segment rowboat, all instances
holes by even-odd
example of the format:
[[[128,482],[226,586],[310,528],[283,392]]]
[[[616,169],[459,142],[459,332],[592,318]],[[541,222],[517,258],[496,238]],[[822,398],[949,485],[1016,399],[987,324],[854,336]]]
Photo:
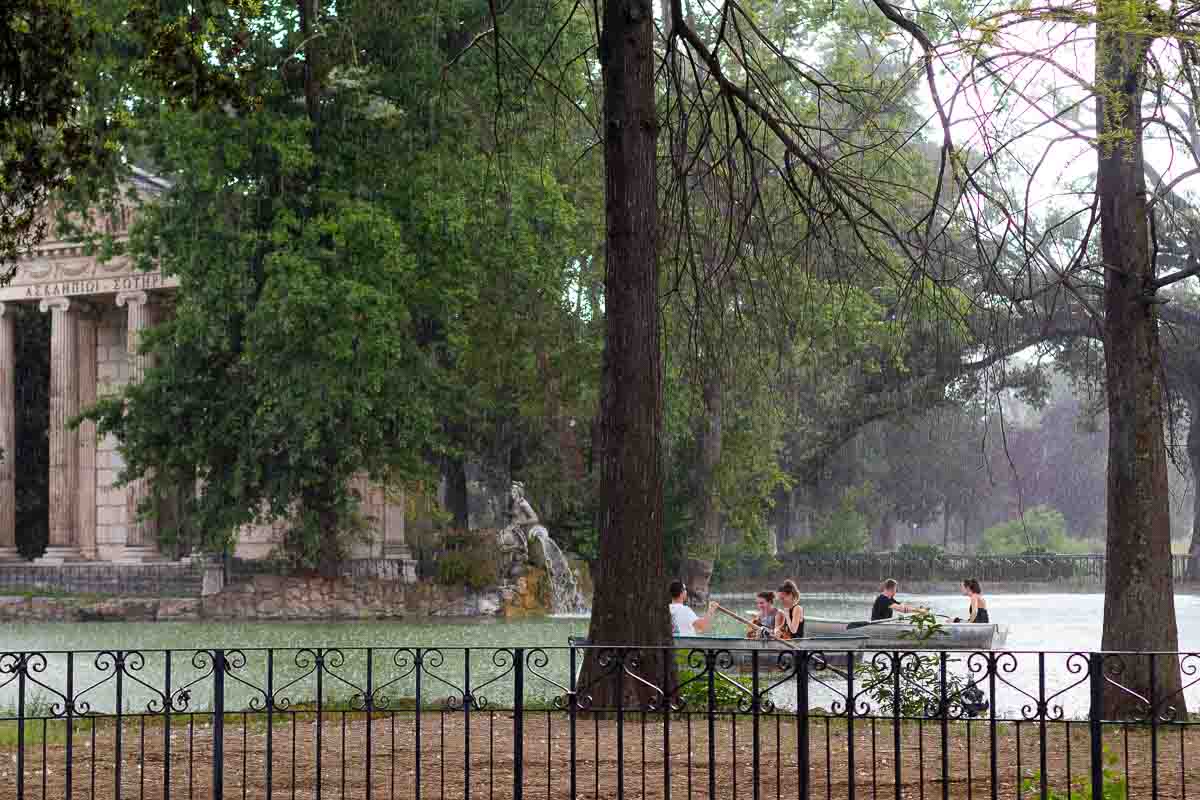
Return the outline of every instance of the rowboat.
[[[1008,626],[990,623],[944,623],[934,635],[926,639],[916,639],[916,628],[908,619],[903,617],[873,622],[850,622],[823,618],[805,617],[805,632],[828,641],[842,636],[867,637],[868,641],[863,649],[872,650],[916,649],[945,650],[986,650],[1003,647],[1008,636]]]
[[[727,654],[719,657],[721,663],[744,669],[753,666],[756,654],[760,671],[782,668],[791,669],[793,664],[790,659],[782,658],[782,654],[803,651],[814,652],[827,667],[846,667],[852,656],[858,664],[862,659],[862,651],[869,648],[870,636],[844,632],[838,635],[808,637],[783,641],[775,639],[756,639],[722,636],[682,636],[673,638],[673,646],[678,654],[686,656],[693,652],[709,651]],[[588,639],[571,637],[568,642],[571,646],[585,647],[589,645]]]

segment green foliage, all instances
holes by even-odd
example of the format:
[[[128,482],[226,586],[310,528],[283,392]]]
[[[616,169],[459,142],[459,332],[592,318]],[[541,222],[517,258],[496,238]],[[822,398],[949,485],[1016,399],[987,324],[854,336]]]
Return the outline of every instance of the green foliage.
[[[677,658],[681,665],[677,671],[680,688],[679,696],[686,704],[686,708],[693,710],[710,708],[708,679],[703,670],[695,670],[686,666],[685,657],[681,653]],[[719,673],[714,676],[712,709],[717,710],[735,710],[749,695],[752,683],[751,677]]]
[[[150,96],[172,105],[248,107],[252,102],[243,84],[241,67],[249,17],[259,10],[255,0],[204,0],[184,3],[179,0],[11,0],[0,23],[0,276],[11,278],[17,255],[45,238],[53,217],[61,232],[77,232],[92,240],[103,238],[98,231],[81,231],[67,212],[95,205],[109,212],[119,192],[115,175],[123,171],[135,125],[133,110]],[[58,214],[45,214],[53,198]]]
[[[872,491],[870,485],[844,492],[838,506],[831,512],[821,518],[815,535],[794,545],[793,552],[800,554],[823,555],[837,555],[863,552],[870,540],[867,515],[861,508],[861,504],[868,499]]]
[[[589,287],[580,240],[596,241],[591,224],[582,222],[557,170],[576,155],[525,114],[498,108],[493,63],[471,48],[446,71],[470,40],[446,35],[446,18],[465,31],[487,20],[487,8],[463,1],[437,12],[412,4],[318,3],[315,36],[305,39],[292,5],[265,4],[229,62],[256,95],[253,108],[233,102],[219,108],[153,97],[128,143],[174,182],[162,198],[143,210],[129,247],[138,264],[179,278],[174,313],[144,338],[155,363],[143,381],[87,411],[104,433],[119,437],[126,464],[122,480],[149,476],[161,498],[181,489],[202,545],[219,550],[243,524],[287,520],[284,558],[323,570],[343,556],[358,528],[359,499],[350,486],[362,475],[389,486],[427,478],[445,457],[501,453],[516,461],[537,479],[543,501],[564,513],[578,510],[589,483],[570,478],[585,459],[568,423],[590,417],[599,345],[567,290]],[[563,31],[556,16],[521,12],[512,18],[507,33],[533,51]],[[184,47],[184,61],[196,52],[178,41],[188,27],[173,27],[163,47]],[[494,136],[512,137],[519,128],[529,136],[500,155]],[[526,97],[529,114],[552,114],[536,91]],[[319,114],[308,117],[306,88],[321,95]]]
[[[14,0],[7,4],[0,25],[0,272],[9,280],[15,270],[18,255],[42,239],[48,228],[40,214],[52,194],[67,185],[70,170],[90,160],[96,154],[93,133],[74,112],[82,94],[75,75],[89,42],[89,31],[77,21],[82,5],[72,0]]]
[[[451,586],[465,586],[477,590],[481,590],[496,585],[498,578],[495,554],[483,546],[476,546],[466,550],[445,553],[437,561],[437,581],[441,584]]]
[[[993,555],[1083,554],[1089,552],[1088,544],[1068,536],[1065,519],[1060,512],[1047,506],[1037,506],[1027,510],[1022,518],[993,526],[985,530],[979,550],[980,554]]]
[[[940,559],[945,555],[945,551],[940,546],[924,542],[913,542],[900,545],[895,554],[901,558],[906,558],[926,560]]]
[[[1065,792],[1050,786],[1045,796],[1041,796],[1041,774],[1036,772],[1033,776],[1024,778],[1021,783],[1021,798],[1041,797],[1045,800],[1092,800],[1093,795],[1091,781],[1085,776],[1075,776],[1071,778],[1069,789]],[[1128,800],[1128,787],[1124,773],[1119,766],[1119,757],[1105,745],[1104,750],[1103,787],[1101,796],[1106,800]]]

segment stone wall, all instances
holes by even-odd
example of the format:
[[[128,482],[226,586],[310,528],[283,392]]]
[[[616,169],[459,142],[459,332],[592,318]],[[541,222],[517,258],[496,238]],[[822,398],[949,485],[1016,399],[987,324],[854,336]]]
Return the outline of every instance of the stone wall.
[[[197,598],[120,598],[100,600],[90,600],[68,597],[26,597],[0,596],[0,622],[16,623],[25,622],[79,622],[112,621],[130,622],[185,621],[201,619],[201,600]]]
[[[416,617],[476,617],[500,615],[513,594],[497,591],[476,591],[427,583],[407,584],[392,580],[364,579],[336,579],[266,576],[258,576],[203,598],[119,598],[96,600],[67,597],[26,597],[0,596],[0,622],[36,622],[236,620],[246,621],[371,620]]]
[[[369,579],[337,579],[266,576],[257,576],[250,580],[227,587],[221,593],[203,598],[201,614],[206,619],[304,620],[335,619],[390,619],[408,617],[493,616],[500,612],[502,599],[498,591],[476,591],[427,583],[407,584],[396,581]]]

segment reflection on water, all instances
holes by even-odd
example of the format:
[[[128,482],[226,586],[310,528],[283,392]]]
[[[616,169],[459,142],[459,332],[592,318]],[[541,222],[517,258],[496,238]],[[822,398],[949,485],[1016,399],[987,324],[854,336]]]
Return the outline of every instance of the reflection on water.
[[[168,693],[177,702],[185,688],[188,710],[210,709],[212,692],[211,659],[193,653],[198,648],[237,650],[226,685],[227,709],[261,707],[268,689],[298,703],[315,697],[319,672],[322,697],[349,704],[360,703],[369,683],[377,702],[415,696],[417,672],[411,648],[439,648],[421,668],[424,698],[460,699],[468,667],[472,691],[485,693],[497,707],[511,704],[513,668],[511,655],[486,651],[466,654],[463,648],[546,648],[545,656],[532,655],[526,663],[527,696],[551,700],[569,681],[571,653],[565,649],[568,636],[585,636],[588,618],[577,614],[538,620],[424,620],[417,622],[253,623],[115,623],[6,625],[0,633],[0,651],[38,651],[47,654],[45,664],[32,664],[26,695],[50,707],[66,693],[67,651],[91,651],[70,656],[74,692],[98,711],[115,709],[119,690],[123,710],[138,712],[162,703]],[[1101,595],[989,595],[993,620],[1011,627],[1006,649],[1013,651],[1068,651],[1045,657],[1047,696],[1067,690],[1055,700],[1068,716],[1082,716],[1087,706],[1086,667],[1068,654],[1096,649],[1100,645],[1103,599]],[[997,709],[1017,717],[1031,702],[1036,709],[1038,655],[1007,656],[997,679]],[[802,598],[807,614],[848,619],[865,618],[873,598],[868,595],[813,595]],[[1177,598],[1181,650],[1200,652],[1200,597]],[[813,707],[833,708],[846,686],[831,674],[825,684],[815,680],[810,691]],[[947,615],[963,614],[966,598],[948,595],[901,596]],[[0,677],[0,710],[15,707],[17,687],[8,674]],[[794,707],[796,685],[786,681],[772,693],[781,707]],[[949,669],[967,676],[971,665],[969,653],[952,653]],[[740,625],[720,617],[715,622],[716,634],[740,636]],[[721,598],[725,605],[749,613],[750,596]],[[114,669],[114,658],[103,651],[136,651],[141,655],[127,656],[124,670]],[[1188,689],[1192,708],[1200,707],[1200,685]],[[285,648],[269,657],[264,648]]]

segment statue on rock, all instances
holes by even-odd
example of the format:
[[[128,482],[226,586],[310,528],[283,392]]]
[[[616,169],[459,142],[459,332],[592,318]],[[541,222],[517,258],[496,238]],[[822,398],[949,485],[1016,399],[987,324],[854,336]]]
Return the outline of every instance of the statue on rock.
[[[510,522],[497,536],[502,580],[516,581],[519,586],[527,586],[526,576],[531,566],[545,571],[549,581],[549,610],[554,613],[576,613],[587,607],[579,592],[578,579],[558,545],[554,542],[545,526],[541,525],[537,514],[525,497],[523,483],[513,480],[510,490]]]
[[[538,516],[524,496],[524,486],[521,482],[513,481],[510,490],[509,510],[510,514],[509,524],[498,533],[498,543],[501,555],[502,575],[512,578],[518,577],[528,559],[529,535],[533,526],[537,525],[539,521]]]

